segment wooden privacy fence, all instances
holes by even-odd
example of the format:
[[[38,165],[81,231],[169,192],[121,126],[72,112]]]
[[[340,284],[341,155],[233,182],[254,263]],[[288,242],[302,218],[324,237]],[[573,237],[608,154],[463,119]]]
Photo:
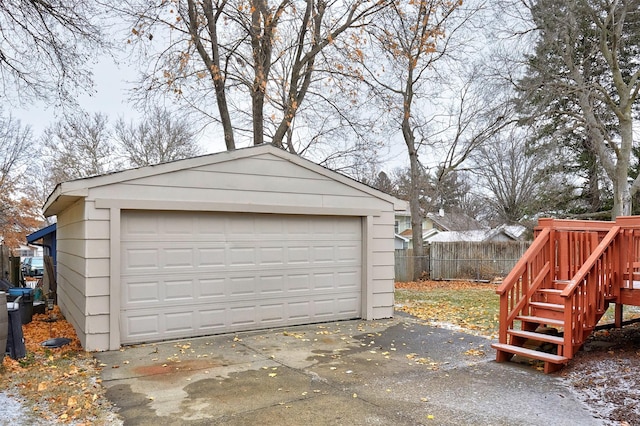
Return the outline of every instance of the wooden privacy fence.
[[[432,279],[436,280],[449,279],[490,280],[506,276],[522,256],[531,243],[527,241],[514,241],[510,242],[433,242],[425,246],[425,255],[421,257],[413,256],[412,250],[395,250],[395,281],[412,281],[418,279]],[[423,266],[417,269],[414,264],[419,261]],[[416,270],[422,271],[418,277]]]
[[[11,269],[10,264],[11,253],[9,249],[5,245],[0,244],[0,278],[3,279],[9,278],[10,273]]]

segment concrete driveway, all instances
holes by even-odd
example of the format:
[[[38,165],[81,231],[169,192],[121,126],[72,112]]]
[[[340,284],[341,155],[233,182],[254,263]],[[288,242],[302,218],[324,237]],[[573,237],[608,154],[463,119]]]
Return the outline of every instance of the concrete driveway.
[[[199,338],[130,347],[95,355],[103,365],[102,378],[108,397],[118,408],[125,425],[393,425],[602,425],[556,376],[543,374],[528,366],[514,363],[497,364],[488,339],[426,325],[412,317],[402,315],[390,320],[374,321],[348,321]]]

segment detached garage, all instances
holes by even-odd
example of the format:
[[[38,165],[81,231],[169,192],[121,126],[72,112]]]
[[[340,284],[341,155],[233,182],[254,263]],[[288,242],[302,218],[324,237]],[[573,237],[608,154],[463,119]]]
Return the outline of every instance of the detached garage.
[[[263,145],[62,183],[56,188],[45,205],[45,216],[57,216],[57,258],[58,304],[68,320],[73,323],[86,350],[114,350],[121,345],[248,330],[356,318],[375,319],[393,316],[394,240],[394,210],[406,210],[406,203],[270,145]]]

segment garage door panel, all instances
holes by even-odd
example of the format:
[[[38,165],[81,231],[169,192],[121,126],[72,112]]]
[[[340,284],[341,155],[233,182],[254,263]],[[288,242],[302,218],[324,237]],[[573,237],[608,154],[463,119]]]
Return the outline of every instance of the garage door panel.
[[[327,272],[325,273],[317,273],[313,274],[312,288],[315,290],[328,290],[333,289],[335,283],[333,282],[334,274],[331,272]],[[307,289],[308,291],[312,289]]]
[[[268,326],[275,324],[280,324],[285,321],[285,316],[283,315],[285,311],[285,307],[284,303],[273,303],[271,304],[265,304],[261,305],[260,314],[260,320],[261,324]]]
[[[339,314],[346,316],[356,315],[360,311],[353,308],[360,302],[360,298],[356,296],[351,297],[342,297],[337,299],[337,306]]]
[[[122,234],[134,240],[138,240],[147,236],[153,238],[157,235],[159,230],[158,223],[158,217],[151,217],[145,212],[127,212],[127,220],[121,223],[122,230]]]
[[[193,330],[194,316],[195,312],[186,312],[182,312],[170,313],[165,314],[163,317],[165,324],[165,328],[166,332],[173,334],[180,333],[189,333]]]
[[[259,285],[260,293],[264,295],[281,295],[285,293],[285,290],[283,284],[283,275],[272,275],[270,276],[265,276],[259,277]]]
[[[256,247],[234,247],[229,249],[229,266],[254,266],[257,264]]]
[[[225,297],[225,278],[212,278],[210,279],[200,279],[200,297],[212,298],[216,298]]]
[[[338,263],[359,263],[360,259],[362,255],[361,251],[361,247],[358,245],[342,245],[337,248],[337,254],[336,258]]]
[[[285,249],[282,247],[261,247],[259,250],[259,261],[260,265],[280,266],[285,264]]]
[[[227,292],[228,296],[233,297],[250,297],[256,294],[257,287],[255,281],[255,277],[251,276],[249,277],[234,277],[230,278]]]
[[[123,254],[123,260],[125,263],[124,267],[129,271],[140,270],[155,270],[160,266],[158,255],[159,254],[157,249],[132,248],[126,250]]]
[[[317,246],[313,248],[313,257],[309,260],[315,263],[328,263],[332,264],[335,263],[335,259],[334,248],[333,246]]]
[[[162,251],[163,263],[165,268],[186,268],[191,269],[196,263],[195,254],[195,250],[191,248],[171,248],[169,249],[163,249]]]
[[[199,310],[199,317],[200,321],[199,326],[200,324],[199,330],[206,334],[209,332],[215,332],[220,330],[224,330],[226,326],[225,320],[226,316],[226,310],[223,306],[218,308],[203,308]]]
[[[346,272],[336,272],[335,277],[334,284],[337,289],[344,290],[358,291],[359,287],[360,289],[359,276],[360,276],[359,271],[350,271]]]
[[[229,317],[229,326],[234,327],[255,326],[256,324],[255,318],[256,312],[255,306],[251,304],[252,305],[236,306],[231,306],[229,309],[230,313]]]
[[[288,258],[288,264],[292,265],[297,264],[308,264],[310,257],[310,248],[307,246],[291,246],[287,248]]]
[[[193,219],[187,215],[174,215],[169,221],[165,215],[159,222],[160,227],[158,230],[160,234],[165,234],[168,238],[173,239],[173,235],[183,236],[186,235],[193,235],[195,230],[194,227],[195,224]]]
[[[125,291],[124,297],[127,302],[127,306],[133,306],[133,305],[146,303],[153,304],[158,303],[161,299],[159,285],[158,281],[144,281],[140,282],[130,282]]]
[[[219,268],[225,266],[225,249],[221,247],[217,248],[209,247],[211,248],[196,248],[197,256],[197,266],[200,268],[205,268],[210,267]]]
[[[193,280],[165,280],[163,286],[165,291],[164,300],[170,302],[185,300],[189,301],[193,300],[196,296],[193,286]]]
[[[360,317],[361,293],[361,226],[359,218],[289,216],[277,215],[148,212],[124,212],[122,217],[121,332],[123,344],[253,329]]]
[[[143,340],[150,339],[161,333],[160,319],[161,315],[158,313],[138,314],[134,316],[126,317],[126,321],[123,323],[123,327],[127,334],[127,340],[134,341],[141,339]]]

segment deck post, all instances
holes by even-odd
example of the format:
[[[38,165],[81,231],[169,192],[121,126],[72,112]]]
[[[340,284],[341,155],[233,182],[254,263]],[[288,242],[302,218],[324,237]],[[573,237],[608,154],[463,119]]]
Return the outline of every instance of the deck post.
[[[616,302],[615,305],[614,317],[615,325],[616,328],[620,328],[622,327],[623,315],[623,309],[624,305],[622,303]]]

